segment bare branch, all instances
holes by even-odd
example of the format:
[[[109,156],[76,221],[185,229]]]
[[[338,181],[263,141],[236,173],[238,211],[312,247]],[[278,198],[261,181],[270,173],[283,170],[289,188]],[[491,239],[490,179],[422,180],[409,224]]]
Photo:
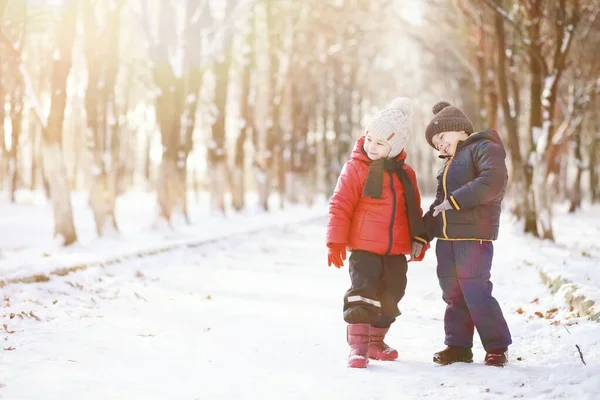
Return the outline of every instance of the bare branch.
[[[526,36],[521,29],[521,28],[515,18],[505,10],[496,4],[491,0],[481,0],[489,7],[494,11],[500,15],[515,28],[521,38],[525,40]]]
[[[563,144],[571,138],[576,134],[584,119],[584,115],[579,115],[575,118],[572,113],[562,122],[552,140],[552,145],[559,146]]]
[[[579,346],[577,344],[576,347],[579,353],[580,357],[581,360],[584,365],[586,365],[585,361],[584,360],[583,355]]]
[[[533,48],[531,41],[521,29],[518,23],[512,15],[502,8],[496,4],[491,0],[481,0],[489,7],[494,11],[503,17],[505,20],[511,24],[517,33],[522,43],[531,57],[536,60],[542,69],[545,75],[548,71],[548,67],[546,62],[544,58],[537,49]]]

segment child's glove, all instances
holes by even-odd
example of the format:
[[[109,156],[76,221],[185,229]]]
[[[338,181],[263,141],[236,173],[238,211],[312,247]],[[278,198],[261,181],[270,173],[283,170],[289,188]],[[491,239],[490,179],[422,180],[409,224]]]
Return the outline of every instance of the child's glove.
[[[430,244],[428,243],[425,245],[419,242],[413,240],[412,245],[411,252],[411,256],[408,262],[417,261],[422,261],[425,255],[426,251],[430,248]]]
[[[453,209],[449,201],[450,200],[446,200],[440,204],[433,209],[433,217],[435,217],[442,212],[448,210]]]
[[[328,266],[334,265],[336,268],[340,268],[344,265],[343,260],[347,259],[346,258],[346,244],[341,244],[329,243],[328,246]]]

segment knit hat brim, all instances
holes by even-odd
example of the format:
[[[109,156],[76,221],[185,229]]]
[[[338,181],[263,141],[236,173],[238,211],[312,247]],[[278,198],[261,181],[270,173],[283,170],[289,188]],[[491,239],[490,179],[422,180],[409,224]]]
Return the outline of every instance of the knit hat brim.
[[[395,99],[390,103],[389,107],[380,111],[375,114],[367,126],[364,132],[373,138],[384,140],[390,145],[391,149],[388,158],[393,158],[399,155],[405,147],[412,129],[412,113],[413,105],[411,100],[405,97],[400,97]]]

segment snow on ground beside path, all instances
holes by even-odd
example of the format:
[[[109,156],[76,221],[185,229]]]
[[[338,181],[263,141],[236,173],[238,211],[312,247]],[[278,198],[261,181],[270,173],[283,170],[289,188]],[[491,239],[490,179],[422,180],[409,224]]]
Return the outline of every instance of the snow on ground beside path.
[[[497,243],[493,271],[494,293],[503,308],[513,335],[509,365],[503,369],[485,366],[482,362],[484,353],[476,338],[475,363],[442,367],[431,363],[432,353],[443,348],[443,315],[444,307],[436,277],[434,251],[429,252],[424,262],[410,265],[407,293],[400,305],[403,314],[391,329],[388,342],[400,350],[399,362],[371,362],[367,370],[346,369],[345,324],[341,317],[342,297],[349,284],[347,265],[342,271],[326,267],[325,220],[252,235],[236,243],[227,241],[78,272],[41,284],[4,286],[1,316],[5,329],[2,355],[0,363],[0,399],[95,399],[118,398],[163,399],[422,399],[503,399],[507,398],[592,400],[600,398],[600,324],[573,316],[559,296],[553,296],[539,281],[538,272],[523,260],[532,254],[521,250],[522,238],[507,234]],[[581,347],[587,366],[582,363],[575,345]]]
[[[519,233],[519,227],[506,224],[505,236],[510,237],[519,236],[524,238],[523,243],[515,243],[514,251],[527,255],[528,261],[545,273],[552,279],[559,277],[575,285],[576,289],[574,296],[582,295],[596,304],[595,312],[600,314],[600,205],[591,206],[585,202],[582,209],[572,214],[568,213],[568,204],[563,204],[556,206],[553,226],[556,239],[556,243],[525,237]]]
[[[87,194],[79,192],[73,194],[74,220],[79,238],[79,242],[67,248],[61,247],[52,239],[53,223],[51,205],[47,204],[41,193],[19,192],[18,204],[0,204],[0,279],[13,279],[48,273],[59,268],[103,261],[119,256],[126,256],[151,249],[193,241],[209,240],[215,237],[258,229],[269,226],[300,221],[316,216],[327,215],[327,205],[322,196],[312,208],[301,205],[287,207],[280,211],[277,195],[270,198],[271,213],[259,209],[256,195],[247,195],[247,210],[241,212],[227,211],[227,217],[210,213],[209,196],[204,192],[200,193],[198,201],[191,194],[189,206],[191,225],[185,225],[179,215],[175,216],[173,230],[163,226],[153,228],[157,214],[155,194],[143,192],[130,192],[118,198],[116,216],[122,234],[100,238],[97,237],[91,209],[87,204]]]

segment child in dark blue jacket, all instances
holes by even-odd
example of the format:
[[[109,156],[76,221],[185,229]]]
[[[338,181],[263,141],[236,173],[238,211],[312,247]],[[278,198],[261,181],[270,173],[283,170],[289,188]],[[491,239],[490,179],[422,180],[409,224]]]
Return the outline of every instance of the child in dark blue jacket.
[[[456,362],[473,362],[472,350],[474,327],[478,332],[486,353],[485,360],[486,365],[503,366],[507,363],[507,348],[512,342],[508,327],[498,302],[492,295],[491,268],[493,257],[493,240],[497,240],[501,210],[501,205],[507,185],[506,153],[500,137],[494,129],[476,133],[471,122],[462,111],[446,102],[439,102],[433,108],[434,117],[426,129],[426,138],[429,144],[440,153],[440,158],[446,158],[445,166],[439,171],[436,199],[424,217],[430,240],[436,236],[437,275],[443,294],[443,299],[447,304],[444,320],[446,349],[434,354],[434,362],[444,365]]]

